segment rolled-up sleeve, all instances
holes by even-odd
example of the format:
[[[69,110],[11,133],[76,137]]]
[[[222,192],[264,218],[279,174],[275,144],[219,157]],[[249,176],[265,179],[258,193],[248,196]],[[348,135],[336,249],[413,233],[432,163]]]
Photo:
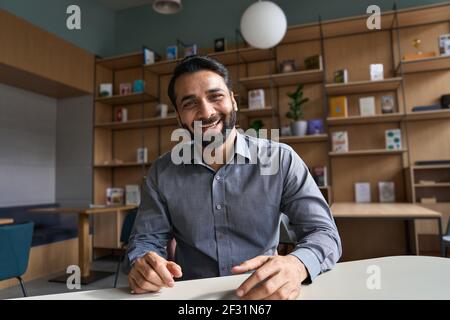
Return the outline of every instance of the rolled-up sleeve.
[[[133,262],[138,258],[146,254],[147,252],[154,251],[163,257],[167,257],[166,245],[172,238],[172,230],[166,202],[164,198],[159,191],[157,185],[157,170],[154,163],[148,172],[148,176],[143,186],[141,201],[133,229],[129,240],[129,244],[127,249],[128,265],[128,271]]]
[[[281,204],[281,211],[289,217],[290,225],[295,233],[297,238],[297,245],[291,255],[296,256],[306,267],[310,276],[311,282],[319,274],[332,268],[340,258],[342,253],[341,241],[329,207],[308,170],[306,165],[292,148],[288,147],[282,155],[281,163],[283,178],[283,190]]]

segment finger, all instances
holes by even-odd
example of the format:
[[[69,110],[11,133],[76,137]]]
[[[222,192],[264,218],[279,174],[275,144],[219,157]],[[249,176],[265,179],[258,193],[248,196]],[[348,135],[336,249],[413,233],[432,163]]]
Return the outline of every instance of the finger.
[[[160,290],[161,288],[145,280],[140,274],[141,273],[135,272],[137,273],[130,274],[131,279],[134,283],[135,286],[133,290],[136,293],[155,292]]]
[[[246,261],[237,266],[234,266],[231,271],[234,273],[243,273],[249,271],[254,270],[258,268],[266,262],[271,257],[267,256],[258,256],[254,258]]]
[[[167,268],[167,260],[155,254],[150,254],[145,256],[147,262],[149,262],[153,268],[157,273],[162,280],[167,286],[172,287],[174,286],[174,281],[172,275]]]
[[[151,268],[150,266],[146,265],[145,267],[137,268],[137,270],[141,275],[143,277],[149,282],[160,287],[162,287],[167,286],[159,276],[156,271]]]
[[[296,294],[295,293],[295,288],[293,291],[292,285],[289,283],[285,283],[285,284],[268,297],[264,298],[264,300],[289,300],[289,298],[293,295],[292,293]]]
[[[248,278],[238,287],[237,291],[237,295],[241,297],[247,294],[251,290],[255,287],[259,285],[263,285],[262,282],[273,276],[278,273],[280,269],[278,265],[273,263],[268,262],[259,268]]]
[[[300,293],[300,291],[298,288],[293,291],[292,292],[289,296],[288,300],[295,300],[299,297]]]
[[[172,275],[173,277],[178,278],[182,277],[182,271],[181,267],[177,264],[173,262],[168,262],[167,264],[167,268]]]
[[[242,299],[249,300],[259,300],[264,299],[272,295],[277,292],[281,288],[288,283],[287,279],[278,273],[268,279],[263,283],[252,288],[245,294],[242,297]],[[287,295],[286,298],[287,300]]]

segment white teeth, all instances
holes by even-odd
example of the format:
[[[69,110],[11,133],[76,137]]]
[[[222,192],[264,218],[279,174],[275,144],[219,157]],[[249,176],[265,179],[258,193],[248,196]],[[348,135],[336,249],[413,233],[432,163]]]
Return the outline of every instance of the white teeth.
[[[203,128],[209,128],[217,125],[220,121],[220,119],[218,120],[212,124],[204,126],[201,127]]]

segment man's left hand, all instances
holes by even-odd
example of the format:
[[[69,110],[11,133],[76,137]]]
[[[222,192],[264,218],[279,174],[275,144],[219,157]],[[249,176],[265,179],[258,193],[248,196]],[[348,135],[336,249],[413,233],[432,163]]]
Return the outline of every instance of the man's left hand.
[[[292,300],[297,298],[300,292],[300,283],[307,278],[308,273],[303,263],[296,257],[291,254],[286,256],[258,256],[244,262],[240,265],[232,268],[232,273],[237,274],[244,273],[252,270],[256,270],[249,278],[242,283],[236,291],[236,293],[241,299],[258,300],[264,299],[273,300]]]

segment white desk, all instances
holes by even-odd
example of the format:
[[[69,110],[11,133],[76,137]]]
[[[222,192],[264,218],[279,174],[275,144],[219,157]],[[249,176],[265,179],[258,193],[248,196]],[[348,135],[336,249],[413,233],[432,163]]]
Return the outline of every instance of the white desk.
[[[302,286],[299,299],[450,299],[450,258],[417,256],[398,256],[338,263],[334,269],[317,277],[312,285]],[[160,299],[173,300],[184,299],[188,300],[195,299],[236,299],[235,290],[249,274],[243,275],[176,282],[175,288],[163,288],[161,292],[138,295],[131,295],[128,288],[108,289],[31,297],[25,299],[134,299],[138,300],[142,299],[155,300]],[[380,267],[381,279],[381,289],[368,289],[366,283],[370,275],[367,271],[367,267],[373,265]]]

